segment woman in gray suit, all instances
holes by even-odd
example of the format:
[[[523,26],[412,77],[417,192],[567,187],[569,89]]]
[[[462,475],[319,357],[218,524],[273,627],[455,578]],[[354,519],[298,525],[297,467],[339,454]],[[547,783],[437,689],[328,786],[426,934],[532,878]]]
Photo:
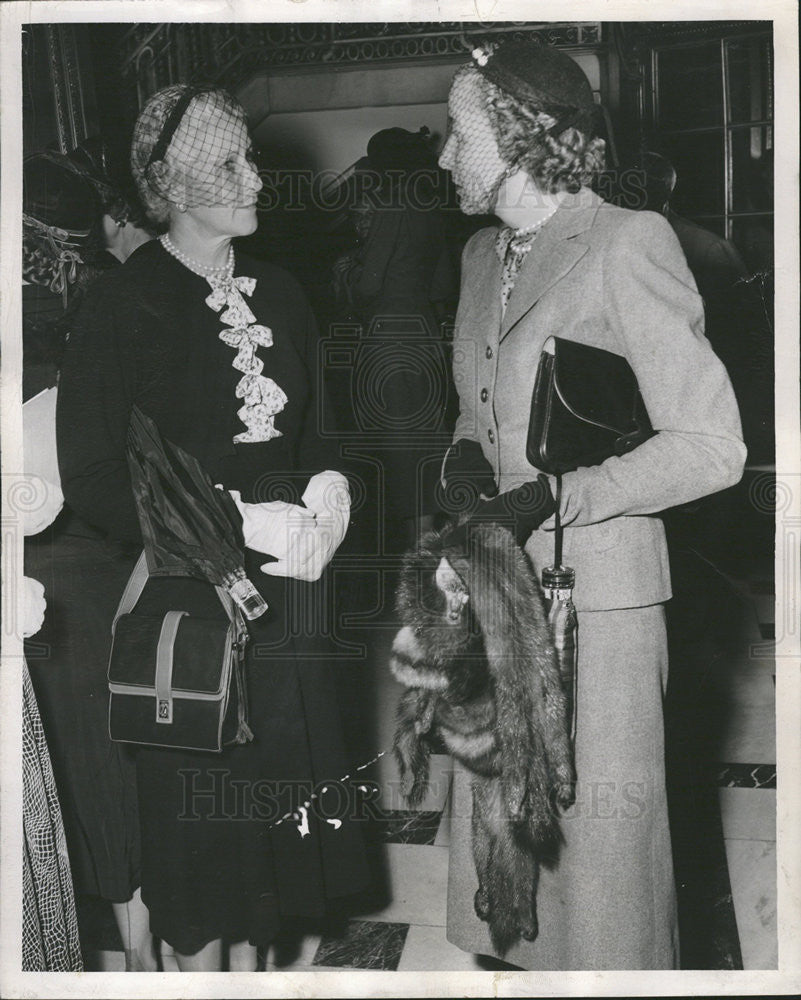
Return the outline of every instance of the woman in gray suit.
[[[672,596],[661,511],[733,485],[741,478],[745,455],[738,412],[727,374],[705,338],[702,302],[671,226],[657,214],[624,210],[605,203],[587,187],[603,164],[603,141],[592,138],[593,96],[585,75],[569,57],[555,49],[519,42],[473,52],[473,61],[456,74],[449,101],[450,132],[439,163],[453,174],[463,212],[496,214],[504,226],[479,230],[466,245],[454,344],[454,375],[461,411],[443,471],[444,486],[468,476],[484,498],[512,493],[518,509],[527,486],[531,502],[515,527],[537,573],[553,561],[553,485],[526,460],[526,440],[535,375],[545,339],[554,335],[624,355],[634,370],[656,435],[631,452],[563,476],[564,563],[577,571],[574,598],[579,617],[578,710],[576,746],[577,803],[562,816],[563,840],[556,865],[542,872],[537,895],[538,937],[513,946],[505,960],[527,969],[666,969],[679,967],[676,906],[665,790],[662,701],[667,675],[664,603]],[[493,954],[487,927],[474,913],[473,898],[477,885],[470,847],[470,788],[463,771],[455,779],[449,885],[448,938],[466,951]]]

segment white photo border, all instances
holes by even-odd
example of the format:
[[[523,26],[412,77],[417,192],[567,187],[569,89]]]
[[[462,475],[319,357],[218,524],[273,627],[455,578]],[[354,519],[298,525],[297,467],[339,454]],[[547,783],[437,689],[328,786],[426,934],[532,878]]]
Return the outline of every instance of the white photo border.
[[[0,995],[7,997],[280,997],[489,996],[781,994],[801,993],[801,652],[798,641],[801,612],[801,437],[799,433],[798,8],[794,0],[693,0],[584,0],[580,5],[559,0],[359,0],[271,0],[269,7],[261,0],[72,0],[63,2],[6,0],[0,7],[0,150],[0,297],[3,508],[2,533],[2,653],[0,679]],[[767,20],[774,25],[776,135],[775,184],[776,216],[776,390],[777,492],[787,499],[776,531],[790,543],[776,546],[777,622],[788,623],[776,640],[777,826],[779,969],[766,971],[405,973],[356,971],[305,973],[21,973],[21,641],[14,626],[21,614],[22,544],[6,501],[22,466],[21,397],[21,169],[22,141],[21,32],[24,23],[172,21],[261,22],[416,20],[425,21],[564,21],[579,11],[582,20]]]

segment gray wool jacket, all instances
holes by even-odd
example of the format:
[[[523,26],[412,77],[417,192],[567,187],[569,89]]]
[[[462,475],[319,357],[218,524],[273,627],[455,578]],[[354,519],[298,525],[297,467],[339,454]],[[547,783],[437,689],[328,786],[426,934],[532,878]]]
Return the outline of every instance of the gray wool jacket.
[[[671,597],[666,541],[659,512],[734,485],[741,479],[746,454],[738,409],[727,373],[704,335],[703,304],[673,229],[659,214],[618,209],[584,188],[566,199],[541,230],[520,269],[505,312],[501,315],[501,263],[495,249],[496,228],[483,229],[474,235],[464,249],[461,293],[456,322],[453,369],[461,407],[453,438],[478,440],[503,492],[535,477],[538,471],[526,459],[526,441],[535,376],[543,344],[551,334],[626,356],[635,373],[656,435],[630,453],[563,476],[564,564],[576,569],[575,603],[579,611],[648,606]],[[531,535],[525,549],[538,570],[554,561],[552,519]]]

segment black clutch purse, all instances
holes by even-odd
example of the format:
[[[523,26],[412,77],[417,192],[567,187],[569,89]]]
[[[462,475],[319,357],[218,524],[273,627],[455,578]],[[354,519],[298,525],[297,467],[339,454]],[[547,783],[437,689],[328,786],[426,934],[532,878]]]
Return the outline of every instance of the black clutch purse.
[[[223,589],[215,588],[226,612],[226,618],[203,618],[175,609],[158,618],[135,613],[135,608],[149,575],[143,554],[132,573],[114,619],[108,672],[109,692],[109,736],[114,741],[161,747],[219,752],[227,745],[246,742],[253,737],[247,724],[247,702],[243,659],[248,633],[239,609]]]
[[[549,337],[541,355],[533,394],[527,442],[527,459],[536,468],[548,474],[556,475],[584,467],[597,465],[613,455],[621,455],[633,449],[654,434],[634,372],[625,358],[605,350],[556,337]]]

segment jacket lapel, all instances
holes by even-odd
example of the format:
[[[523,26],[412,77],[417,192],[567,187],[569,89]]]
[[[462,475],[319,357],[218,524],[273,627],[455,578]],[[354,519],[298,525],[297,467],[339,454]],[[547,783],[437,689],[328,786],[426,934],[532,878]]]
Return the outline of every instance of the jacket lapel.
[[[585,254],[588,246],[579,235],[589,229],[602,202],[600,198],[588,189],[582,188],[579,192],[566,197],[555,214],[543,228],[525,258],[518,274],[501,324],[500,339],[504,339],[512,329],[534,306],[549,289],[566,275]]]

